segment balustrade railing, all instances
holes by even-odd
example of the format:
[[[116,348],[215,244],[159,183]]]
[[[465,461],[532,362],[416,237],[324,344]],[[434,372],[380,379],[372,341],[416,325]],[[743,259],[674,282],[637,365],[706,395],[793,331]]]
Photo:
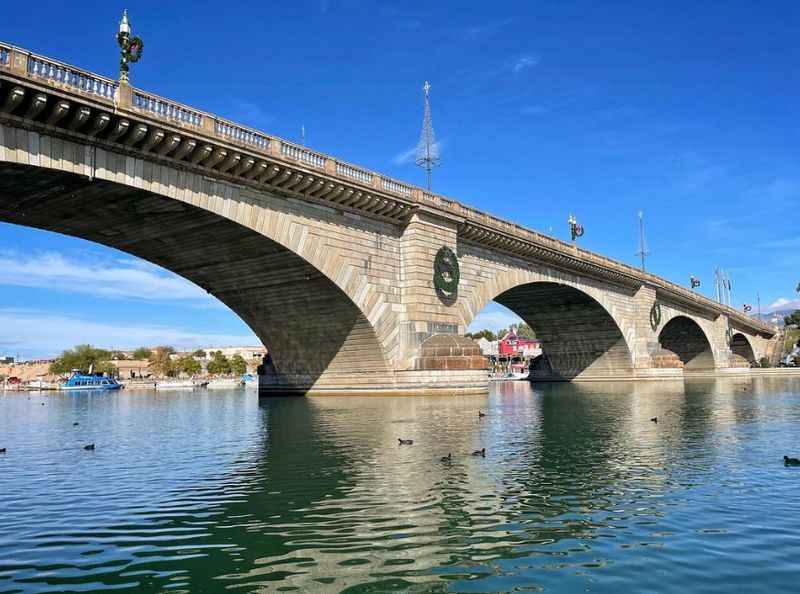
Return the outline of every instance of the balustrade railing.
[[[410,196],[412,192],[412,188],[411,187],[393,180],[383,177],[381,179],[381,184],[383,188],[398,193],[408,196]]]
[[[92,94],[108,99],[113,100],[117,84],[116,82],[49,60],[29,54],[27,65],[28,73],[34,76],[69,86],[81,92]]]
[[[372,184],[373,174],[369,172],[343,163],[337,162],[336,169],[337,174],[343,176],[351,178],[364,184],[368,185]]]
[[[0,45],[0,65],[4,66],[8,65],[10,56],[10,48],[5,47]]]
[[[149,112],[157,117],[172,120],[186,124],[198,126],[202,125],[203,119],[203,114],[178,104],[135,90],[132,95],[132,100],[133,106],[141,110]]]
[[[268,149],[271,140],[267,136],[229,122],[215,118],[214,122],[215,126],[215,132],[220,135],[234,141],[252,146],[264,151]]]
[[[285,142],[281,142],[281,154],[297,160],[302,161],[316,167],[323,168],[325,167],[326,159],[324,156],[306,149],[289,144]]]

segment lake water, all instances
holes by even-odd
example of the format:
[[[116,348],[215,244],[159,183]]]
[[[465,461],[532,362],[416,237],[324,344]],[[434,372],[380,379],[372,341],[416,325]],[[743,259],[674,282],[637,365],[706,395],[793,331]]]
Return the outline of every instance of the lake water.
[[[158,394],[125,390],[118,394],[77,396],[6,393],[0,396],[0,467],[0,592],[428,592],[797,592],[800,588],[800,468],[784,468],[782,455],[800,456],[800,380],[766,379],[564,385],[496,384],[490,396],[395,398],[305,398],[261,400],[248,391]],[[415,440],[412,446],[398,446],[397,437]],[[485,446],[486,458],[469,454]],[[449,466],[439,460],[449,452],[453,457]],[[94,452],[81,447],[96,442]]]

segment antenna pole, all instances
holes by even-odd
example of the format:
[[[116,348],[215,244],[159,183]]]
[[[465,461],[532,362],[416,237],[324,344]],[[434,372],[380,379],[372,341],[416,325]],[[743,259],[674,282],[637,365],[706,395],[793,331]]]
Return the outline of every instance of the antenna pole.
[[[645,240],[643,218],[643,211],[640,210],[638,213],[640,233],[639,251],[635,254],[640,256],[641,260],[641,269],[643,272],[646,270],[645,263],[645,257],[651,253],[646,249],[646,244]]]
[[[432,123],[431,113],[429,99],[429,93],[431,86],[427,80],[423,85],[424,99],[424,112],[422,128],[416,152],[415,164],[425,169],[427,180],[427,189],[430,193],[432,186],[432,169],[440,164],[440,159],[439,146],[436,141]]]
[[[761,317],[761,309],[760,294],[761,293],[757,292],[757,308],[759,319],[760,321]]]

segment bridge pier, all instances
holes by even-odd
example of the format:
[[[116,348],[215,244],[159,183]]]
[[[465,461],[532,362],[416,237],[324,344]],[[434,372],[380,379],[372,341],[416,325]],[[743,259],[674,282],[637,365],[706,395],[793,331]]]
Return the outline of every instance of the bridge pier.
[[[669,281],[377,173],[149,93],[0,43],[0,221],[71,235],[113,247],[173,271],[208,291],[241,317],[271,352],[275,363],[260,374],[261,394],[394,394],[486,392],[488,379],[484,361],[460,338],[484,306],[495,300],[513,309],[541,335],[552,371],[546,379],[578,380],[672,377],[696,370],[712,372],[748,365],[773,352],[776,329]],[[443,285],[441,253],[450,272]]]

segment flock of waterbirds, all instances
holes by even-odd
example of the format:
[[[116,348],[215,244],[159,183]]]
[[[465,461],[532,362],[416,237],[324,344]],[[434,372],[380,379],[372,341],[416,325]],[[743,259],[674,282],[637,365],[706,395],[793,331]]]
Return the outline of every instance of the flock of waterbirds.
[[[476,450],[471,453],[471,456],[480,457],[486,457],[486,448],[481,448],[480,450]],[[448,453],[447,456],[442,456],[440,459],[441,462],[445,464],[451,464],[453,459],[452,453]],[[411,439],[398,438],[398,445],[402,446],[405,445],[413,445],[414,441]],[[480,419],[486,416],[486,414],[479,410],[478,413],[478,418]]]
[[[800,466],[800,459],[783,455],[784,466]],[[486,449],[482,448],[472,452],[470,456],[481,457],[486,457]],[[445,464],[452,464],[452,453],[449,453],[445,456],[441,456],[440,461]],[[398,438],[399,445],[413,445],[414,441],[411,439]],[[83,450],[90,451],[94,451],[96,447],[95,443],[91,443],[83,446]],[[484,418],[487,414],[480,410],[478,410],[478,419]],[[7,454],[7,447],[0,447],[0,454]],[[653,417],[649,420],[657,425],[658,417]],[[73,427],[79,426],[79,422],[74,422]],[[45,406],[45,402],[41,402],[41,406]]]

